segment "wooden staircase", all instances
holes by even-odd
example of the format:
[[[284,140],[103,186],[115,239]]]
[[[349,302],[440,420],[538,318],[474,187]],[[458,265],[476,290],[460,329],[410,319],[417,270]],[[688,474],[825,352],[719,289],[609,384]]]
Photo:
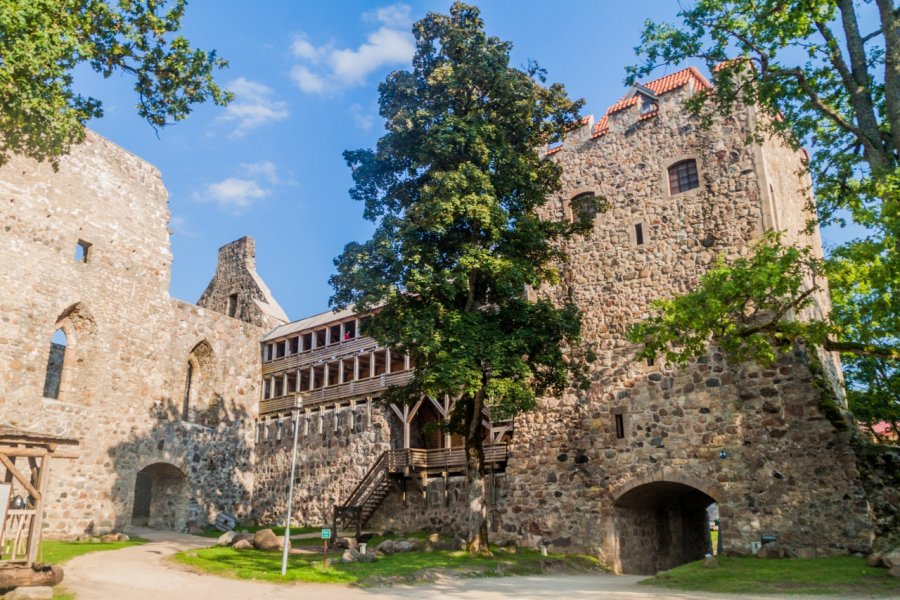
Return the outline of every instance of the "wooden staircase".
[[[461,448],[445,449],[419,449],[410,448],[384,451],[354,489],[343,504],[334,506],[332,524],[334,540],[339,529],[355,528],[357,539],[361,534],[361,530],[394,488],[404,490],[402,483],[414,473],[425,476],[441,474],[445,475],[464,472],[466,462],[465,450]],[[485,463],[491,465],[491,471],[504,471],[507,458],[507,448],[505,444],[484,445]]]

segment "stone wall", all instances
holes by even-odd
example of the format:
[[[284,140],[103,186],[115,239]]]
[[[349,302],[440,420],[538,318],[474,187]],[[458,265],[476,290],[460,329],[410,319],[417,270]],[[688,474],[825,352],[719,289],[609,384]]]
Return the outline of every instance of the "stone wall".
[[[356,405],[355,428],[350,428],[349,407],[340,411],[336,429],[334,409],[325,411],[321,419],[321,434],[319,410],[301,416],[298,443],[298,466],[295,479],[294,500],[294,519],[302,525],[321,526],[331,522],[334,505],[343,502],[383,452],[392,446],[391,417],[382,405],[375,403],[369,406],[362,402]],[[292,448],[292,424],[289,419],[284,419],[279,436],[277,424],[271,424],[269,434],[259,433],[258,456],[255,472],[256,488],[254,500],[254,518],[261,523],[282,523],[284,519]]]
[[[258,326],[170,298],[168,290],[172,256],[169,249],[167,195],[157,169],[93,133],[62,162],[57,173],[48,165],[16,157],[0,169],[0,212],[5,242],[0,248],[0,316],[0,398],[3,420],[20,428],[80,438],[80,459],[54,462],[46,519],[47,536],[72,536],[123,527],[130,523],[137,471],[155,463],[168,463],[188,477],[189,505],[174,523],[181,529],[189,522],[201,523],[221,509],[248,514],[252,490],[252,426],[259,394],[259,339],[264,331]],[[59,327],[66,333],[67,345],[58,400],[42,397],[52,336]],[[187,365],[193,350],[203,343],[211,350],[203,370],[195,375],[189,402],[189,420],[183,420]],[[212,407],[221,417],[209,428],[190,421],[191,416]],[[78,241],[90,243],[86,261],[75,260]]]

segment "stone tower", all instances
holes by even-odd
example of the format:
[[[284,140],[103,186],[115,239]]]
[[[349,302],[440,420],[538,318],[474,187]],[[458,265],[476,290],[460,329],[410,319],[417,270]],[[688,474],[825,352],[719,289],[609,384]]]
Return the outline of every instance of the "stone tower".
[[[216,271],[214,276],[199,300],[197,305],[264,328],[272,329],[289,321],[287,316],[256,271],[255,262],[255,243],[253,238],[246,236],[223,246],[219,250]]]

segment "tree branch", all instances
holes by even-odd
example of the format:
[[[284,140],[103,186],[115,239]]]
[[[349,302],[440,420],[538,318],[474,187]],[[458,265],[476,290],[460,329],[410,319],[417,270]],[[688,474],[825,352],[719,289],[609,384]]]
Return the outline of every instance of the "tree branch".
[[[861,356],[868,356],[893,360],[900,360],[900,348],[887,347],[858,342],[840,341],[826,339],[822,345],[825,350],[853,354]]]

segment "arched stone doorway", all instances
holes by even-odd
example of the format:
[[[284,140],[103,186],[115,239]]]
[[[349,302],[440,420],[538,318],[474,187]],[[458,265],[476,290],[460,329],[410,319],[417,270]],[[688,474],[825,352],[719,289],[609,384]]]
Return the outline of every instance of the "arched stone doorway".
[[[181,470],[172,464],[159,462],[152,464],[140,470],[136,475],[132,519],[132,526],[144,526],[156,529],[183,530],[186,523],[188,508],[188,494],[186,476]]]
[[[716,502],[715,498],[700,490],[687,484],[671,481],[654,481],[633,487],[619,496],[614,503],[614,517],[618,551],[617,565],[623,574],[651,574],[702,558],[711,550],[707,508]]]

